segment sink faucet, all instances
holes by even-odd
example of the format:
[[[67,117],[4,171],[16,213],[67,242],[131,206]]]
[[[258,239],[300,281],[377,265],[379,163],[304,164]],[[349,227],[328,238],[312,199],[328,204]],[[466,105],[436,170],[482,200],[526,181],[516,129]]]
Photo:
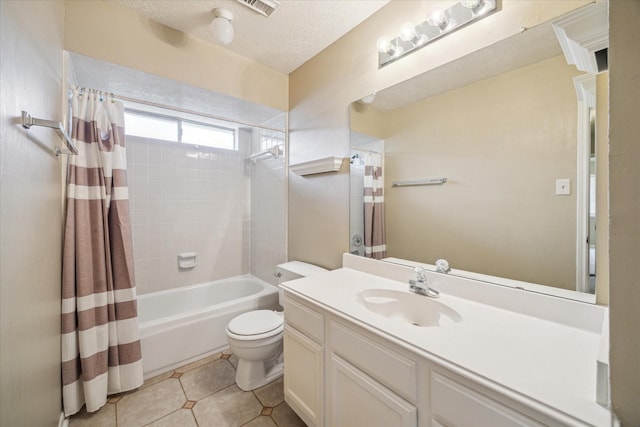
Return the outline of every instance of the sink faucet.
[[[416,275],[416,279],[409,280],[410,290],[418,294],[434,298],[439,298],[439,293],[437,290],[433,289],[428,286],[426,277],[424,273],[424,268],[418,266],[414,268],[414,272]]]
[[[436,266],[436,271],[440,273],[448,273],[452,270],[451,269],[447,260],[443,259],[438,259],[435,264]]]

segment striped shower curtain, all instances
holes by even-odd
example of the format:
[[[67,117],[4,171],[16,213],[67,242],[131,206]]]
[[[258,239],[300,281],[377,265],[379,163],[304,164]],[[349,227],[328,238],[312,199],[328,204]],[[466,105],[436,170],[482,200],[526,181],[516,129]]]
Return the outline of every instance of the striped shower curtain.
[[[131,232],[126,173],[126,158],[124,134],[124,111],[122,103],[114,101],[112,96],[91,90],[75,91],[72,101],[72,138],[79,151],[78,156],[69,156],[63,260],[62,307],[62,373],[64,413],[68,416],[78,412],[85,403],[87,412],[96,411],[106,403],[108,394],[130,390],[142,385],[142,361],[138,329]]]
[[[369,152],[365,158],[364,187],[364,233],[365,257],[377,259],[381,259],[386,257],[386,238],[385,231],[383,190],[382,157],[381,153],[373,153]]]

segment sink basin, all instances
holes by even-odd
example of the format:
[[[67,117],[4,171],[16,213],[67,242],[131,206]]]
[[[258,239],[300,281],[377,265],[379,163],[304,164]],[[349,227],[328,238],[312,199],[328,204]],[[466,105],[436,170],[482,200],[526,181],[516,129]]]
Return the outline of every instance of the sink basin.
[[[364,306],[365,308],[374,313],[394,321],[397,321],[420,327],[432,327],[461,322],[463,317],[454,310],[446,305],[431,298],[406,291],[402,291],[383,289],[368,289],[358,293],[356,297],[357,302]]]

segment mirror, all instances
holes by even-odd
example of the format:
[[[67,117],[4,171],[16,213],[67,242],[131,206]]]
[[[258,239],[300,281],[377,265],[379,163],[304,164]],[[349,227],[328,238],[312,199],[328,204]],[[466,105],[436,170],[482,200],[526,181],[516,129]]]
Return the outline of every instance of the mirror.
[[[578,163],[580,133],[577,129],[581,112],[573,78],[586,74],[567,62],[551,25],[547,23],[531,29],[453,62],[354,102],[350,107],[351,135],[351,253],[363,255],[365,243],[363,197],[365,180],[365,161],[380,153],[382,158],[384,210],[383,222],[386,235],[386,259],[395,262],[434,264],[437,259],[448,259],[454,274],[470,275],[483,280],[520,287],[524,281],[527,289],[594,302],[594,296],[582,297],[575,290],[593,293],[595,288],[594,237],[585,245],[579,244],[578,215],[595,236],[595,201],[589,204],[589,195],[595,198],[595,175],[591,177],[596,158],[589,155],[583,168]],[[595,153],[595,140],[580,141],[587,146],[588,153]],[[426,180],[425,185],[414,185],[414,180]],[[587,208],[579,209],[586,197]]]

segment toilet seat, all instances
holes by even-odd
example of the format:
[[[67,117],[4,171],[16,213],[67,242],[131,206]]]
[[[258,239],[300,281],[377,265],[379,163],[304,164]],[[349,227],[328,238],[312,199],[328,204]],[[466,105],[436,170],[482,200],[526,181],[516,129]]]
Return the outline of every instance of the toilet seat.
[[[283,314],[269,310],[257,310],[241,314],[230,321],[227,326],[227,332],[238,339],[245,340],[251,340],[269,337],[280,333],[283,329]]]

